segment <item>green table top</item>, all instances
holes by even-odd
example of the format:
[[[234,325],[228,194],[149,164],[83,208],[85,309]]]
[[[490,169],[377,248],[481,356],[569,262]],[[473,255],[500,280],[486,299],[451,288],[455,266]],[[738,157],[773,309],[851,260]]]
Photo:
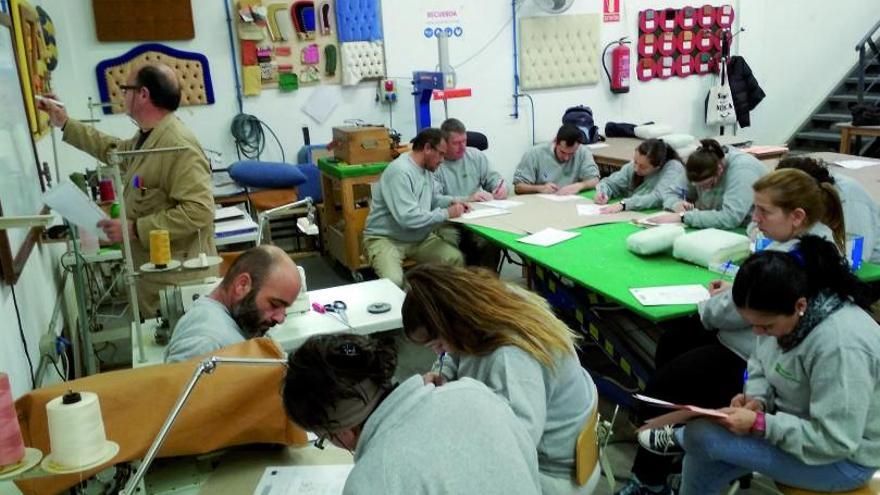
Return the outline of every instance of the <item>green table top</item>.
[[[535,246],[515,241],[524,235],[473,225],[467,226],[494,242],[615,301],[634,312],[652,321],[661,321],[696,313],[696,305],[642,306],[630,292],[629,288],[692,284],[707,284],[721,276],[701,267],[677,260],[669,253],[652,256],[639,256],[626,249],[626,237],[641,229],[630,223],[615,223],[576,229],[580,236],[550,247]],[[857,274],[861,280],[870,281],[880,280],[880,265],[864,262]]]
[[[318,158],[318,166],[321,171],[338,179],[366,176],[381,174],[388,165],[388,162],[383,162],[360,164],[352,165],[331,157]]]

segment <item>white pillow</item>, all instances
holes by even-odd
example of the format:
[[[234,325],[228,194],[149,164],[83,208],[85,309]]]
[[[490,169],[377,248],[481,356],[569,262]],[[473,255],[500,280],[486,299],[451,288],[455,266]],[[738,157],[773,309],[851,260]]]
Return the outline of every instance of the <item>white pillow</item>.
[[[658,138],[672,133],[671,127],[661,124],[649,124],[647,125],[638,126],[633,130],[636,137],[643,139]]]
[[[738,261],[746,257],[749,253],[749,246],[750,242],[747,236],[717,229],[705,229],[699,231],[686,234],[676,238],[673,244],[673,256],[680,259],[708,268],[711,264],[722,263],[729,261]]]
[[[671,249],[676,238],[685,234],[685,230],[683,226],[679,225],[661,225],[656,227],[650,228],[634,233],[627,237],[627,248],[634,253],[642,255],[649,255],[659,253]]]
[[[677,133],[679,134],[668,134],[661,137],[665,142],[678,151],[678,150],[692,145],[694,141],[693,135]]]

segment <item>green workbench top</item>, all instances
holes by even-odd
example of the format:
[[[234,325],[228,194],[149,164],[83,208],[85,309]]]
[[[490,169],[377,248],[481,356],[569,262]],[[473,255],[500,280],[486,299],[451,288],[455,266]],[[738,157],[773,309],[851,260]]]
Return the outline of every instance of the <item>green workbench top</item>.
[[[641,229],[630,223],[614,223],[574,229],[580,236],[549,247],[535,246],[515,241],[524,235],[473,225],[467,226],[485,237],[549,269],[615,301],[636,313],[653,321],[661,321],[696,313],[696,305],[642,306],[630,292],[630,288],[692,284],[706,284],[721,277],[720,275],[701,267],[677,260],[669,253],[652,256],[639,256],[626,249],[626,237]],[[880,281],[880,265],[864,263],[857,274],[863,281]]]
[[[321,171],[338,179],[367,176],[381,174],[388,165],[388,162],[383,162],[360,164],[353,165],[336,159],[331,157],[318,158],[318,166]]]

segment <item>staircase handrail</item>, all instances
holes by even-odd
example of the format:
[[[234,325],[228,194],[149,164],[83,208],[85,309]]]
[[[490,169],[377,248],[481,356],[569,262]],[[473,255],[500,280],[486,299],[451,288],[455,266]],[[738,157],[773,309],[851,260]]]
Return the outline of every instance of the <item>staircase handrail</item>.
[[[857,92],[857,100],[858,104],[863,104],[864,96],[868,88],[865,87],[866,53],[866,47],[870,47],[874,57],[880,58],[880,50],[874,40],[874,36],[880,28],[880,21],[878,21],[860,41],[854,49],[859,53]],[[871,84],[872,88],[876,81]]]

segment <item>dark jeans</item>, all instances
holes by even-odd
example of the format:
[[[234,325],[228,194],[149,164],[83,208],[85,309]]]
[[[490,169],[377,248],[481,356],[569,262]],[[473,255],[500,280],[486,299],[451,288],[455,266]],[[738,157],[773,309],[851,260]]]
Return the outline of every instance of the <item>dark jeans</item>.
[[[714,333],[704,329],[697,316],[674,322],[676,328],[666,328],[658,343],[655,358],[656,372],[646,385],[645,395],[677,403],[713,408],[728,406],[733,396],[742,391],[746,361],[719,342]],[[680,459],[669,456],[659,456],[639,447],[635,459],[632,471],[644,485],[660,485],[665,483],[668,475],[680,469]],[[670,411],[639,403],[636,414],[638,423]]]

